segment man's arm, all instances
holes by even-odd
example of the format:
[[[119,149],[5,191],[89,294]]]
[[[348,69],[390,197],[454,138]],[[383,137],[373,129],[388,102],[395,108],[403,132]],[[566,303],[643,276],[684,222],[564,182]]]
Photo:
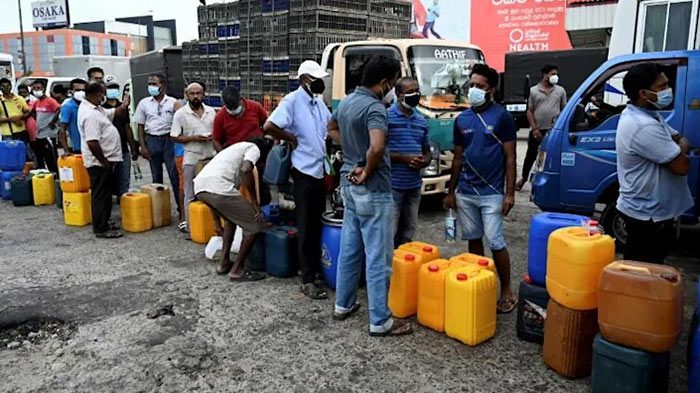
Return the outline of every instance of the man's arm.
[[[293,147],[296,147],[298,143],[297,137],[290,133],[285,131],[279,127],[274,123],[269,120],[264,123],[263,129],[264,133],[270,135],[277,140],[281,140],[289,142]]]
[[[563,110],[567,103],[567,95],[566,90],[562,88],[562,93],[560,103],[560,110]]]
[[[150,152],[147,146],[146,141],[145,125],[140,123],[138,125],[138,130],[140,142],[140,152],[142,157],[148,160],[150,160]]]
[[[226,110],[223,107],[215,116],[213,123],[212,136],[213,147],[217,153],[224,149],[225,140],[226,140],[224,131],[224,118]]]
[[[72,150],[71,149],[68,145],[67,136],[67,124],[62,122],[60,125],[60,129],[58,135],[58,139],[59,143],[64,150],[65,154],[72,154]]]
[[[354,184],[362,184],[370,177],[374,174],[374,172],[379,165],[383,157],[386,146],[386,131],[379,129],[370,129],[369,132],[370,140],[370,144],[366,154],[366,164],[364,168],[356,168]],[[361,173],[357,173],[357,169],[361,169]]]
[[[331,139],[337,144],[341,146],[342,146],[341,134],[340,131],[339,126],[337,122],[334,118],[331,118],[328,123],[327,128],[328,134]]]
[[[507,216],[513,207],[515,202],[515,190],[516,168],[516,143],[514,139],[503,144],[503,150],[505,155],[506,175],[506,191],[503,204],[503,215]]]
[[[125,130],[128,144],[130,148],[132,160],[137,161],[139,154],[139,146],[133,135],[133,131],[130,124],[130,121],[127,120],[125,127]]]
[[[112,165],[105,157],[102,149],[97,140],[91,140],[86,142],[91,152],[94,156],[101,164],[103,168],[110,168]]]
[[[529,100],[528,98],[528,100],[527,119],[530,126],[531,130],[535,131],[535,130],[539,131],[539,128],[536,121],[535,114],[535,109],[536,111],[534,100],[531,93]]]

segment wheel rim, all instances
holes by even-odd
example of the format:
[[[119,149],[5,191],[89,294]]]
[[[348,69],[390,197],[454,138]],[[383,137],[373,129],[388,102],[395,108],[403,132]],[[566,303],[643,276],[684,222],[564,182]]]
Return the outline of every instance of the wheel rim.
[[[613,231],[613,235],[617,241],[624,245],[626,242],[627,234],[626,225],[623,218],[618,214],[616,214],[613,219],[612,226]]]

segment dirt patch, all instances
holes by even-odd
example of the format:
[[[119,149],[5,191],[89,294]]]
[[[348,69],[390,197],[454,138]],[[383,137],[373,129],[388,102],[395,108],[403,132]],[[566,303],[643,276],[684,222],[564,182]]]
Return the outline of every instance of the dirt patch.
[[[18,324],[0,326],[0,351],[5,350],[12,350],[31,345],[39,344],[44,341],[50,339],[56,339],[62,341],[66,341],[72,336],[76,329],[75,324],[67,323],[58,319],[46,318],[32,318]]]

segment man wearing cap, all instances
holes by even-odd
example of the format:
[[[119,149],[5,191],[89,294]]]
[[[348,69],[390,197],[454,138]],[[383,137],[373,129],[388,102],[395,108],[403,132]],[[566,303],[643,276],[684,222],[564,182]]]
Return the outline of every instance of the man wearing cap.
[[[123,162],[117,162],[115,166],[115,177],[117,184],[115,188],[118,197],[128,192],[130,186],[131,164],[131,160],[137,160],[139,149],[134,139],[129,117],[128,110],[115,115],[112,122],[119,133],[123,159]],[[115,76],[109,75],[104,78],[106,89],[106,101],[102,106],[106,109],[122,107],[120,86]]]
[[[299,247],[298,251],[303,280],[301,292],[312,299],[327,299],[327,293],[316,286],[315,281],[316,276],[321,270],[321,249],[320,245],[321,227],[321,217],[326,205],[324,182],[324,161],[326,149],[327,125],[331,116],[321,97],[325,89],[324,78],[328,75],[317,62],[308,60],[302,63],[298,71],[300,88],[284,97],[263,127],[264,131],[276,139],[288,142],[294,149],[292,153],[292,176],[294,183],[294,195],[299,233]]]

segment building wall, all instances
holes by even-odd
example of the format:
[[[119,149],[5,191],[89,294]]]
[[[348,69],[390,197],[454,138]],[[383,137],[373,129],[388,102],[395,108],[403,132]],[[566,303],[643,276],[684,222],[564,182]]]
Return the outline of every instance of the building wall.
[[[53,76],[52,59],[55,56],[85,55],[83,54],[127,56],[131,56],[131,40],[128,36],[113,34],[108,34],[69,29],[59,29],[55,30],[24,32],[27,70],[36,76]],[[19,62],[19,53],[21,48],[20,33],[0,34],[0,52],[7,52],[15,57],[15,69],[20,77],[23,73],[23,68]]]

